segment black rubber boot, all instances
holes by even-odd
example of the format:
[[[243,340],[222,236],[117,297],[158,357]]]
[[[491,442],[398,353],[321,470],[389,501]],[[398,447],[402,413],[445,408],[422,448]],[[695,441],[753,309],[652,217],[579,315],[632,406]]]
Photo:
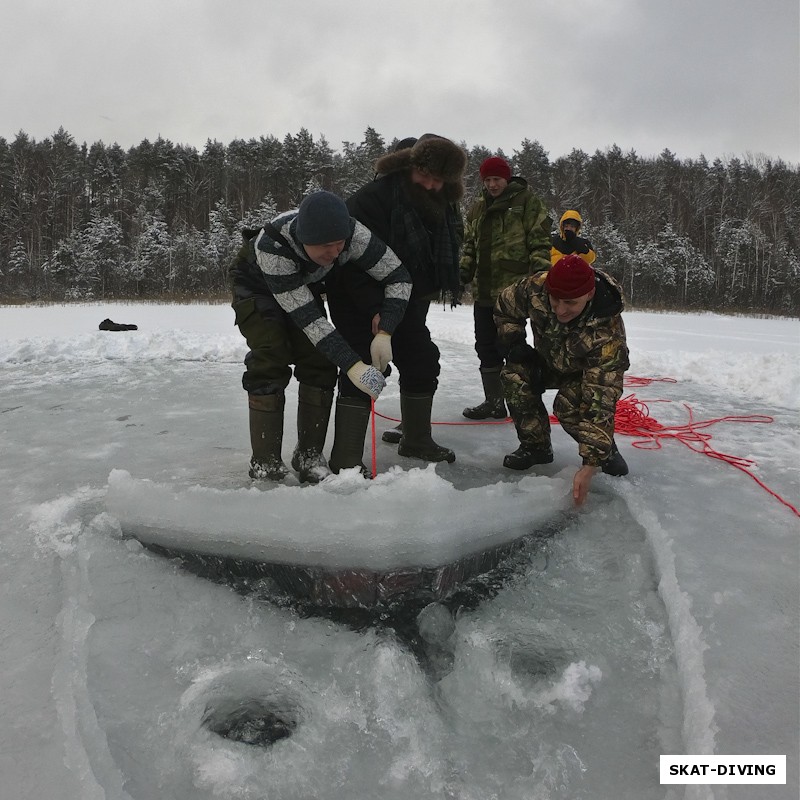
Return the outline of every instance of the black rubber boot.
[[[480,371],[486,400],[473,407],[466,407],[462,413],[465,418],[476,420],[481,420],[490,418],[499,419],[505,419],[507,415],[500,376],[501,367],[494,368],[481,368]]]
[[[285,400],[283,394],[251,395],[247,396],[249,401],[249,419],[252,454],[249,471],[250,478],[254,480],[263,480],[282,481],[290,473],[281,457],[284,409]]]
[[[515,470],[525,470],[535,465],[548,464],[553,462],[553,452],[551,447],[543,448],[537,448],[521,443],[517,450],[505,456],[503,462],[503,466]]]
[[[430,462],[443,462],[451,463],[455,461],[455,453],[451,450],[436,443],[431,437],[431,416],[433,395],[405,394],[401,392],[401,412],[403,423],[403,435],[398,446],[398,455],[415,458]]]
[[[617,477],[625,476],[630,472],[627,464],[617,447],[615,442],[612,439],[612,445],[611,454],[601,466],[602,473]]]
[[[369,472],[363,462],[364,442],[370,415],[370,406],[369,401],[366,397],[363,401],[359,398],[345,397],[339,396],[336,401],[334,442],[329,463],[330,469],[337,474],[343,469],[358,467],[365,476],[369,478]]]
[[[395,428],[389,429],[383,432],[381,439],[385,442],[393,444],[399,444],[403,434],[403,424],[401,420]]]
[[[292,468],[297,471],[300,482],[318,483],[330,475],[331,471],[322,452],[325,443],[333,398],[333,391],[300,384],[298,391],[298,402],[297,421],[298,441],[291,460]]]

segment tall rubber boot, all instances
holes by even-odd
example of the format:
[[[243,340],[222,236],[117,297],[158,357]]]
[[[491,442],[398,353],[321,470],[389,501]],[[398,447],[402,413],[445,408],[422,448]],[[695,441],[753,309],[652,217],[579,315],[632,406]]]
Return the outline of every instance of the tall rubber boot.
[[[431,437],[431,415],[433,399],[433,395],[417,394],[405,394],[401,392],[401,411],[403,423],[403,434],[398,447],[398,455],[415,458],[430,462],[444,462],[451,463],[455,461],[455,453],[451,450],[436,443]]]
[[[297,427],[298,439],[291,461],[292,468],[297,471],[300,482],[319,483],[331,474],[328,464],[322,452],[325,443],[333,398],[333,391],[322,389],[300,383],[298,391]]]
[[[330,469],[337,474],[342,470],[358,466],[364,476],[369,476],[369,472],[363,462],[364,442],[370,415],[370,407],[369,400],[365,397],[363,401],[359,398],[338,396],[336,401],[334,442],[329,463]]]
[[[501,366],[489,368],[480,368],[480,372],[486,399],[481,403],[473,407],[466,407],[462,413],[465,418],[476,420],[481,420],[490,418],[499,419],[505,419],[507,415],[500,376]]]
[[[281,481],[290,473],[281,458],[281,452],[283,433],[283,423],[285,399],[283,394],[261,395],[248,394],[249,419],[252,454],[249,470],[250,479]]]

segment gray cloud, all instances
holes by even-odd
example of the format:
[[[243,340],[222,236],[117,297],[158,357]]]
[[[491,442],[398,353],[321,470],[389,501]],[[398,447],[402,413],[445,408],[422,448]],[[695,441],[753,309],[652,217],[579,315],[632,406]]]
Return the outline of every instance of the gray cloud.
[[[761,2],[720,0],[655,2],[636,0],[508,0],[500,4],[473,0],[410,0],[398,5],[365,0],[274,0],[269,3],[132,0],[120,5],[98,0],[75,0],[68,5],[49,0],[33,0],[6,10],[0,36],[0,135],[11,140],[20,129],[40,140],[63,126],[79,141],[116,141],[125,148],[158,135],[202,148],[208,138],[220,141],[297,132],[303,126],[338,149],[343,140],[360,141],[368,125],[388,139],[429,131],[510,153],[526,138],[538,140],[554,159],[578,147],[590,153],[613,144],[649,156],[668,148],[681,158],[760,154],[800,163],[800,8],[795,0]]]

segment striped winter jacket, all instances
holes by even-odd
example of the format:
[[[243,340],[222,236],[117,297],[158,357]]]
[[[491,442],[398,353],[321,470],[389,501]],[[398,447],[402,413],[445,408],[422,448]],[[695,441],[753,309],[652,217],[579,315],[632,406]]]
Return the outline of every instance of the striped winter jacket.
[[[249,264],[245,275],[241,274],[242,258],[238,262],[238,273],[233,279],[241,285],[245,281],[250,292],[270,294],[294,323],[325,356],[342,370],[346,370],[361,359],[324,315],[310,286],[321,283],[334,265],[321,267],[309,260],[302,245],[295,237],[295,222],[298,211],[294,210],[280,215],[271,221],[271,227],[279,232],[280,237],[272,238],[267,227],[261,229],[252,241],[256,265]],[[336,262],[364,272],[384,288],[384,297],[381,309],[381,328],[391,335],[402,319],[411,293],[411,276],[394,253],[362,224],[351,217],[351,234]]]

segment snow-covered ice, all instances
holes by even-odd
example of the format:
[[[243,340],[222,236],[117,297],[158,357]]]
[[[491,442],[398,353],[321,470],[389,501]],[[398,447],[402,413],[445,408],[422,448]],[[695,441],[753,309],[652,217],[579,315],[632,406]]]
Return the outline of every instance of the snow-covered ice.
[[[454,465],[420,466],[378,441],[376,481],[341,475],[321,486],[249,487],[246,398],[239,384],[245,347],[226,305],[90,304],[0,308],[0,423],[2,427],[0,554],[3,726],[0,732],[0,798],[102,798],[637,798],[794,799],[798,795],[800,532],[797,516],[745,473],[666,439],[661,450],[636,449],[626,436],[618,441],[632,471],[624,480],[597,476],[587,505],[575,512],[568,500],[577,447],[559,428],[554,429],[555,462],[536,472],[511,474],[499,465],[516,440],[511,426],[438,425],[435,436],[458,453]],[[432,607],[421,625],[428,661],[389,628],[315,617],[199,576],[121,536],[119,516],[172,525],[176,536],[215,536],[224,528],[252,545],[263,525],[265,553],[301,563],[340,564],[354,557],[381,566],[463,552],[558,517],[559,532],[531,544],[517,569],[495,595],[451,617]],[[685,424],[689,405],[696,419],[769,414],[771,425],[720,422],[707,429],[717,450],[755,461],[752,473],[795,508],[799,504],[800,326],[796,320],[630,312],[626,316],[634,376],[677,379],[631,390],[663,425]],[[658,755],[678,753],[787,754],[786,786],[659,786]],[[480,398],[469,307],[431,310],[430,324],[444,360],[434,411],[438,423],[460,422],[462,408]],[[294,732],[268,749],[223,739],[201,723],[211,715],[249,702],[279,708]],[[376,406],[385,417],[399,416],[397,385],[392,380]],[[99,332],[96,325],[106,317],[140,326],[135,332]],[[284,444],[287,457],[294,444],[290,411]],[[377,434],[393,422],[378,417]]]

